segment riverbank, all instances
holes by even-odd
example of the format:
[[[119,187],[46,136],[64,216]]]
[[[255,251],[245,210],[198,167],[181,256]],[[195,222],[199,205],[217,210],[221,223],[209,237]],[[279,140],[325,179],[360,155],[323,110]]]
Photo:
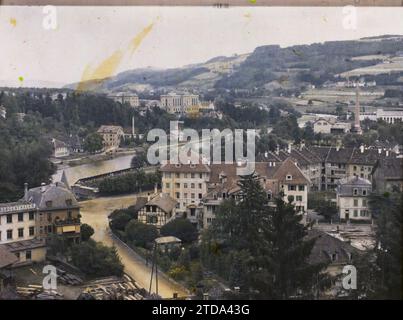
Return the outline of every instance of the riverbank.
[[[86,223],[92,226],[95,232],[93,239],[101,242],[105,245],[115,247],[125,268],[125,272],[137,282],[142,287],[148,290],[151,276],[151,266],[147,266],[142,258],[132,250],[115,239],[112,235],[109,226],[108,215],[114,210],[128,207],[135,204],[136,198],[140,194],[132,194],[130,195],[107,197],[102,197],[90,200],[80,202],[82,219],[82,223]],[[183,287],[168,280],[164,277],[160,277],[158,282],[159,286],[159,295],[163,298],[169,299],[173,297],[174,293],[177,293],[179,297],[189,296],[187,290]],[[151,291],[155,293],[156,289],[154,284]]]

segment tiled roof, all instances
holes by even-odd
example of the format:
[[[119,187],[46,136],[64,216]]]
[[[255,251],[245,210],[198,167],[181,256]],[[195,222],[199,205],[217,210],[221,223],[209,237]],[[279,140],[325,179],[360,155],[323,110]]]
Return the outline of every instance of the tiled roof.
[[[174,164],[168,163],[163,165],[162,165],[160,169],[161,172],[165,172],[186,173],[206,173],[210,172],[209,166],[206,164],[201,163],[195,164]]]
[[[278,168],[275,172],[272,178],[277,180],[282,183],[308,184],[310,181],[302,172],[291,158],[287,158]],[[287,176],[289,176],[290,174],[292,178],[291,180],[287,180]]]
[[[25,240],[3,244],[3,245],[8,251],[13,252],[17,252],[23,250],[29,250],[46,246],[46,244],[45,240],[35,239],[31,239],[29,240]]]
[[[359,251],[352,246],[348,243],[342,241],[322,231],[314,229],[308,231],[308,233],[305,238],[307,240],[316,239],[315,243],[313,247],[310,255],[308,259],[308,263],[314,264],[325,263],[323,264],[332,263],[332,255],[336,253],[336,261],[333,262],[337,264],[342,264],[351,263],[350,256],[351,254],[353,258],[359,254]]]
[[[56,182],[51,184],[31,189],[28,191],[26,199],[30,202],[35,203],[39,210],[50,210],[58,208],[78,208],[79,205],[74,195],[67,187],[64,183],[60,182]],[[68,205],[69,200],[71,200],[71,205]],[[51,202],[51,206],[48,205],[50,200]]]
[[[120,132],[123,132],[123,128],[121,126],[107,125],[102,125],[98,130],[97,132],[100,133],[114,133],[116,134]]]
[[[149,201],[148,201],[146,205],[153,205],[158,207],[165,212],[168,213],[172,212],[172,211],[175,207],[177,203],[177,201],[172,198],[168,195],[162,193],[157,195]]]
[[[403,158],[392,158],[390,159],[381,159],[377,164],[375,170],[379,171],[384,178],[389,179],[395,179],[399,180],[403,179]]]

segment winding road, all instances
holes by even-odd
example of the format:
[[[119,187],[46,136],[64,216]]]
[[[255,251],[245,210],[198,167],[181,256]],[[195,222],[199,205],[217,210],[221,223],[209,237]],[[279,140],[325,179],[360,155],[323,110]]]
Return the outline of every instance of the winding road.
[[[125,268],[125,272],[130,276],[142,287],[148,290],[150,281],[151,271],[151,266],[147,266],[141,257],[119,240],[115,240],[111,234],[108,222],[108,216],[113,210],[117,209],[126,208],[135,203],[136,199],[136,195],[124,195],[126,196],[106,197],[102,197],[91,200],[80,202],[81,207],[82,223],[87,223],[95,229],[94,240],[99,241],[108,246],[115,246]],[[172,298],[174,293],[178,293],[179,297],[187,296],[186,290],[181,286],[159,275],[158,281],[159,285],[158,287],[159,295],[163,298]],[[154,278],[152,292],[156,291]]]

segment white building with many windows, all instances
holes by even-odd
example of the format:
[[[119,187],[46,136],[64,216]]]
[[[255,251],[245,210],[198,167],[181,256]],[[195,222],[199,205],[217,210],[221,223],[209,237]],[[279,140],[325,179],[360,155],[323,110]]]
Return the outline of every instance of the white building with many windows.
[[[370,181],[360,177],[356,176],[351,178],[341,179],[339,182],[336,191],[337,203],[339,214],[340,219],[345,221],[352,220],[371,220],[371,214],[369,210],[368,201],[368,197],[372,189],[372,185]]]

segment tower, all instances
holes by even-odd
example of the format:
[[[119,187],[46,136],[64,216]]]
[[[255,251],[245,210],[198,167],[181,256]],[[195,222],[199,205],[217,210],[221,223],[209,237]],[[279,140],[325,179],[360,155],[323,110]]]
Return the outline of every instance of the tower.
[[[362,130],[360,124],[360,113],[359,94],[359,90],[358,83],[356,83],[356,101],[354,115],[354,121],[353,132],[357,134],[362,134]]]

